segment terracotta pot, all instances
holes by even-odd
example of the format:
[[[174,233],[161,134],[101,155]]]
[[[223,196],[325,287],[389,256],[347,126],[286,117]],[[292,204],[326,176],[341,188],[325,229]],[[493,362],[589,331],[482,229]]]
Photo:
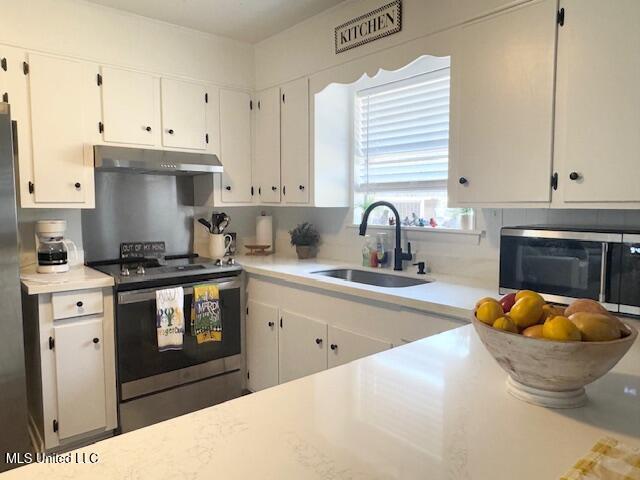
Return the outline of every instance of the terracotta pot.
[[[299,259],[304,259],[315,258],[317,254],[317,248],[313,246],[305,245],[297,245],[296,248],[297,255]]]

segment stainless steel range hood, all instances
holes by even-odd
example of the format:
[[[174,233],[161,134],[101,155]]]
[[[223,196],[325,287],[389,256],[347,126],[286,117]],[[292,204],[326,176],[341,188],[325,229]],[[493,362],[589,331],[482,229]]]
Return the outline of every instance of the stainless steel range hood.
[[[196,175],[208,173],[219,173],[223,171],[223,167],[218,157],[213,154],[202,154],[135,148],[95,145],[94,150],[94,164],[97,170],[104,171],[114,171],[149,174],[182,175]]]

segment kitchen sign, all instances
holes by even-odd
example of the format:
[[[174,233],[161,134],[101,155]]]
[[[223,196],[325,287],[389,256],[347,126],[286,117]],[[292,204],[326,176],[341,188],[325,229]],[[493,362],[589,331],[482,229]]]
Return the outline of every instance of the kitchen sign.
[[[335,48],[336,54],[359,46],[401,31],[401,0],[395,0],[395,1],[345,23],[335,28]]]

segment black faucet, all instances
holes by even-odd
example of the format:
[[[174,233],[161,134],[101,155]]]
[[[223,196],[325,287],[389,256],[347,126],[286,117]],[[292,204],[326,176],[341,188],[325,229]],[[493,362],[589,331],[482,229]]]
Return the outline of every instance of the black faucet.
[[[371,211],[377,207],[381,206],[385,206],[391,210],[395,217],[395,238],[394,261],[394,271],[403,271],[403,260],[412,260],[411,246],[410,242],[407,242],[408,249],[408,253],[403,253],[401,247],[401,229],[399,213],[393,204],[385,201],[378,201],[371,204],[365,211],[359,229],[359,235],[363,237],[366,233],[368,218]]]

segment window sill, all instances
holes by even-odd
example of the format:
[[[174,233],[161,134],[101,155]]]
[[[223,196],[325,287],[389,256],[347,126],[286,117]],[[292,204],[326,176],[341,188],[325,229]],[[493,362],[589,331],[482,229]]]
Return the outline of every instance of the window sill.
[[[443,228],[422,227],[410,226],[401,226],[402,231],[423,233],[429,235],[461,235],[479,238],[484,234],[484,230],[467,230]],[[396,227],[392,225],[381,225],[369,224],[366,230],[384,230],[393,231]],[[359,228],[359,224],[351,224],[346,227],[355,229]]]

